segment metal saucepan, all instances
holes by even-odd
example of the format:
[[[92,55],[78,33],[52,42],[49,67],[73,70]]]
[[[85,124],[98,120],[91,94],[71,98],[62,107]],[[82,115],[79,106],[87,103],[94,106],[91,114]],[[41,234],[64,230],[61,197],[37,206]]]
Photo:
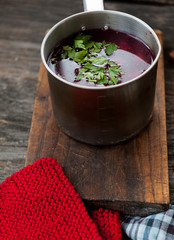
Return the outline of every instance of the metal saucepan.
[[[53,109],[55,117],[60,128],[68,135],[79,141],[95,145],[103,145],[114,144],[123,141],[132,137],[139,133],[149,122],[152,116],[153,110],[156,81],[157,65],[161,50],[160,42],[153,29],[141,20],[131,15],[122,12],[107,10],[103,10],[103,1],[93,0],[84,1],[84,8],[85,12],[78,13],[66,18],[59,22],[50,29],[43,40],[41,48],[41,58],[47,70]],[[139,76],[127,82],[113,86],[103,87],[95,87],[79,86],[74,83],[70,83],[54,73],[47,65],[47,59],[49,54],[53,47],[68,37],[84,28],[89,29],[102,28],[108,27],[114,30],[118,30],[132,34],[144,41],[151,49],[155,55],[154,63],[143,73]]]

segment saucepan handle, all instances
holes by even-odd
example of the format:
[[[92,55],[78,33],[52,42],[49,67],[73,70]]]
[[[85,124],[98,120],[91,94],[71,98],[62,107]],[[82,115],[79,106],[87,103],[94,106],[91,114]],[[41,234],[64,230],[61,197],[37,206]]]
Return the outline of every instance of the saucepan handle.
[[[88,11],[99,10],[104,10],[104,7],[103,0],[83,0],[83,3],[84,11]]]

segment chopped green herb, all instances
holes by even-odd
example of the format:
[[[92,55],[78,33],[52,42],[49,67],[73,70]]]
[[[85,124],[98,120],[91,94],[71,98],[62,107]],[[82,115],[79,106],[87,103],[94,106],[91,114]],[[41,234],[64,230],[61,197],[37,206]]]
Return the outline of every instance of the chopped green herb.
[[[101,48],[102,44],[101,42],[95,42],[94,46],[99,49]]]
[[[75,79],[77,81],[83,79],[84,75],[79,73]]]
[[[99,79],[97,83],[100,84],[108,84],[108,80],[105,74],[103,77]]]
[[[76,62],[82,61],[87,54],[87,51],[85,50],[81,50],[83,51],[76,52],[74,58],[72,59]]]
[[[118,74],[122,71],[121,70],[119,66],[115,66],[108,68],[108,70],[109,74],[118,75],[120,75]]]
[[[118,46],[114,43],[106,43],[106,41],[99,42],[93,41],[91,35],[85,35],[81,33],[76,36],[71,44],[62,46],[61,53],[61,58],[63,59],[68,58],[78,63],[80,66],[78,69],[76,76],[75,81],[80,81],[81,79],[85,79],[90,82],[93,82],[99,84],[113,85],[117,84],[120,78],[120,74],[122,73],[121,68],[116,63],[112,61],[107,57],[103,56],[99,56],[97,53],[101,52],[103,50],[106,54],[110,56],[113,52],[117,50]],[[53,62],[55,62],[58,56],[57,55],[50,60]]]
[[[85,72],[84,71],[83,76],[89,80],[87,81],[91,81],[95,80],[95,75],[91,72]]]
[[[71,51],[72,49],[73,48],[68,45],[65,46],[63,46],[63,50],[66,51]]]
[[[75,38],[75,40],[81,40],[85,43],[89,41],[92,37],[91,35],[85,35],[81,33],[79,33]]]
[[[101,49],[94,47],[95,48],[91,48],[90,51],[90,52],[94,52],[97,53],[101,52]]]
[[[86,42],[85,45],[86,49],[92,48],[94,46],[95,42],[93,41],[88,41],[90,42]]]
[[[83,44],[83,40],[74,40],[74,47],[77,48],[82,49],[86,49],[85,45]]]
[[[88,62],[84,64],[84,67],[88,70],[95,73],[98,72],[104,72],[105,67],[104,69],[104,67],[100,67],[92,65],[92,64]]]
[[[104,48],[110,45],[111,44],[107,44],[105,40],[103,42],[102,40],[102,45]]]
[[[63,59],[67,58],[68,54],[68,51],[63,51],[65,52],[62,52],[61,56]]]
[[[91,59],[90,57],[88,61],[94,63],[92,64],[101,65],[105,63],[108,62],[108,59],[105,57],[91,57]]]
[[[108,64],[111,66],[118,66],[115,62],[111,61],[108,61]]]
[[[76,53],[75,49],[70,50],[72,51],[68,51],[68,56],[71,60],[72,59],[75,57]]]
[[[111,43],[113,44],[110,44],[106,47],[105,52],[107,55],[111,55],[113,52],[117,50],[117,45],[115,43]]]

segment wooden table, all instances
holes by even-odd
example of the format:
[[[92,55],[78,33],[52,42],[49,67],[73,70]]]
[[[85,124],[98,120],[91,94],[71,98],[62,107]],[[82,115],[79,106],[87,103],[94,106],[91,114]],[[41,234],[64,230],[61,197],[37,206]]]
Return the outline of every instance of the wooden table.
[[[83,11],[82,1],[78,0],[74,1],[68,0],[61,1],[53,0],[46,2],[42,0],[32,1],[14,1],[0,1],[0,8],[0,63],[0,120],[0,181],[2,182],[5,178],[23,167],[25,163],[26,153],[30,128],[39,70],[40,60],[40,45],[44,35],[45,31],[58,21],[74,13]],[[173,73],[172,69],[174,62],[170,59],[169,54],[173,49],[174,33],[173,35],[174,25],[174,6],[171,1],[163,1],[167,4],[153,4],[136,2],[127,3],[122,1],[105,1],[105,9],[109,9],[123,11],[134,15],[140,18],[156,29],[160,29],[163,33],[165,67],[166,89],[166,109],[167,131],[168,156],[169,164],[169,173],[170,193],[171,203],[174,203],[174,178],[173,176],[174,166],[174,86],[172,77]]]

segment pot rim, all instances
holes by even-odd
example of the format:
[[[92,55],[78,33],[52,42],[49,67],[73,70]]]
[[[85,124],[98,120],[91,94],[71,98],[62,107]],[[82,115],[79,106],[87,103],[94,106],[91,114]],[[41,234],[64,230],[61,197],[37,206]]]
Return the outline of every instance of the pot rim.
[[[63,19],[54,25],[53,26],[47,33],[43,39],[41,46],[41,58],[44,65],[47,70],[50,74],[54,76],[54,78],[66,84],[76,88],[92,90],[101,90],[115,88],[119,88],[132,83],[133,82],[137,81],[139,79],[143,76],[147,74],[156,64],[157,63],[161,53],[161,45],[158,37],[154,31],[149,25],[139,18],[127,13],[119,11],[109,10],[95,10],[93,11],[89,11],[77,13],[67,17]],[[106,12],[108,13],[121,15],[124,16],[129,17],[139,22],[147,28],[151,34],[153,34],[154,37],[158,46],[158,52],[152,64],[142,73],[138,76],[130,80],[116,85],[107,86],[94,86],[96,87],[81,85],[76,84],[78,83],[68,82],[70,81],[64,79],[59,75],[55,74],[49,67],[45,59],[44,54],[44,50],[46,42],[48,38],[57,27],[62,24],[66,21],[76,17],[76,16],[89,14],[94,12],[102,14]]]

